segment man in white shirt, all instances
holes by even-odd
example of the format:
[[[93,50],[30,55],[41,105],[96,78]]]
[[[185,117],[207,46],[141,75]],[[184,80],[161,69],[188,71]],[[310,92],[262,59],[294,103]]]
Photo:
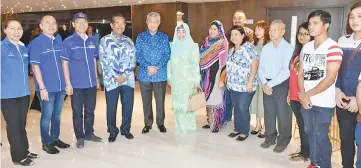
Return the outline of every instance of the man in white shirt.
[[[298,78],[298,84],[300,92],[299,96],[302,107],[301,111],[303,115],[305,126],[305,130],[309,140],[311,165],[308,168],[316,168],[317,166],[323,168],[331,168],[331,157],[332,147],[328,136],[330,123],[336,106],[335,93],[335,82],[342,59],[343,54],[341,49],[337,43],[328,37],[328,31],[331,21],[331,16],[328,12],[321,10],[317,10],[309,14],[308,18],[310,35],[314,37],[314,40],[306,44],[301,51],[301,59]]]

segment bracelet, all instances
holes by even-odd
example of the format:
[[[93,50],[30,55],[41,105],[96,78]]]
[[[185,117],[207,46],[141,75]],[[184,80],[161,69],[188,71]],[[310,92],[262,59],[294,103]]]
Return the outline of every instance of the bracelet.
[[[41,90],[46,90],[45,86],[44,88],[40,89]]]

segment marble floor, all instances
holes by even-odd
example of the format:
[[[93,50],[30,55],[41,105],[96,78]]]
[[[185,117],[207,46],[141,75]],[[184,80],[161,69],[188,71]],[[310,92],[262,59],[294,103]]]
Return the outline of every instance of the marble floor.
[[[86,142],[84,149],[78,149],[74,146],[76,141],[74,136],[70,103],[69,98],[65,103],[62,114],[61,133],[61,139],[66,142],[71,144],[71,148],[63,150],[57,155],[50,155],[41,150],[41,145],[39,129],[40,113],[31,109],[28,114],[27,130],[31,151],[40,154],[41,158],[36,160],[36,164],[32,167],[43,168],[101,168],[116,168],[120,167],[125,168],[141,168],[145,167],[152,168],[208,168],[231,167],[235,166],[240,167],[265,168],[303,168],[307,167],[308,163],[295,163],[288,161],[288,154],[298,151],[299,143],[297,139],[293,139],[288,148],[284,153],[278,154],[271,152],[273,148],[267,149],[263,149],[258,146],[264,141],[254,136],[250,136],[245,142],[239,142],[226,136],[233,130],[233,124],[229,123],[218,133],[212,133],[208,130],[200,128],[206,121],[204,109],[197,111],[197,124],[199,129],[193,133],[179,133],[174,130],[174,117],[171,111],[171,95],[167,92],[166,103],[166,117],[165,124],[168,129],[167,133],[160,133],[156,126],[146,135],[141,134],[141,130],[144,125],[143,120],[142,105],[139,88],[137,88],[135,94],[135,100],[133,118],[131,131],[135,137],[132,141],[118,135],[117,141],[111,144],[107,142],[108,134],[106,124],[106,109],[104,92],[99,91],[97,101],[95,124],[95,134],[103,138],[103,142],[99,143]],[[2,117],[1,130],[1,138],[3,145],[1,148],[1,167],[8,168],[16,167],[11,162],[4,121]],[[333,167],[340,168],[340,155],[337,151],[333,157]],[[121,115],[117,115],[118,125],[120,125]],[[252,116],[252,124],[254,125],[254,116]],[[121,108],[118,108],[119,114],[121,113]]]

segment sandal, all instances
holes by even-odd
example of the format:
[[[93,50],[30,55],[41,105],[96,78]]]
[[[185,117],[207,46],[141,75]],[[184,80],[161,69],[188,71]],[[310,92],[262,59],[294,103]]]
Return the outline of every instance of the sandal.
[[[257,137],[260,138],[265,138],[265,134],[263,133],[259,133]]]
[[[238,141],[243,141],[247,139],[248,137],[248,135],[241,134],[235,139]]]
[[[205,125],[201,127],[204,129],[209,129],[210,127],[210,125]]]
[[[292,153],[287,156],[291,156],[289,157],[300,155],[299,151],[298,153]]]
[[[256,135],[262,130],[255,131],[257,130],[252,130],[251,133],[252,135]]]
[[[31,166],[35,164],[31,159],[27,158],[21,161],[13,163],[17,165],[27,166]]]
[[[30,159],[37,159],[41,157],[37,154],[33,153],[29,153],[28,155],[27,153],[27,157]]]
[[[297,154],[289,157],[291,158],[289,160],[293,161],[294,162],[307,162],[308,160],[308,158],[306,158],[302,155],[301,154]]]
[[[237,132],[233,132],[229,134],[228,137],[233,138],[241,134]]]

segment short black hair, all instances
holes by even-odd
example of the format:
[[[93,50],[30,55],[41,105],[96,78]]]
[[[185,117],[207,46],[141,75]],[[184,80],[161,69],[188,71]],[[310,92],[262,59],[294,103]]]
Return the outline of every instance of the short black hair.
[[[118,14],[117,14],[113,16],[112,15],[111,22],[112,23],[114,24],[115,22],[115,18],[119,17],[124,19],[125,23],[126,21],[126,19],[124,15],[120,13]]]
[[[320,18],[324,25],[325,24],[331,24],[331,16],[329,12],[322,10],[318,10],[311,12],[308,17],[308,22],[311,18],[316,17],[320,17]]]

